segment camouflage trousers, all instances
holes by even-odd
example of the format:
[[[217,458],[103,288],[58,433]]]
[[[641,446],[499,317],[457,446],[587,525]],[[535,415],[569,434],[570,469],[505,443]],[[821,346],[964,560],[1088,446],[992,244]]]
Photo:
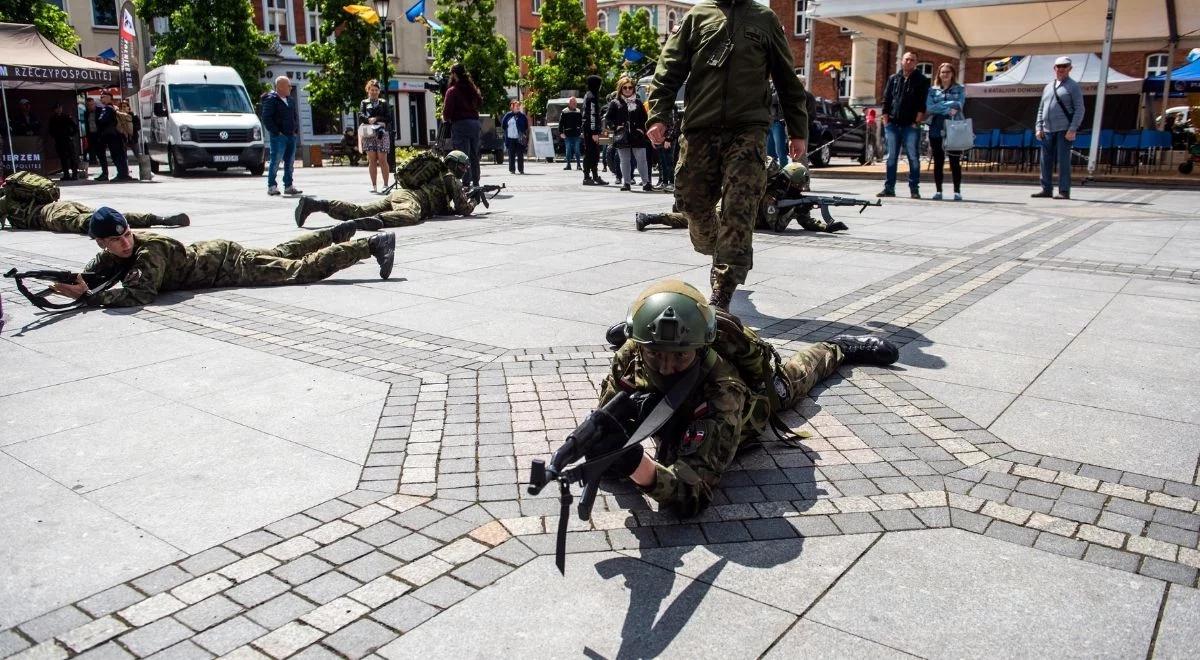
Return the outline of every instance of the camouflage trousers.
[[[339,220],[348,220],[368,216],[378,216],[383,222],[385,227],[400,227],[418,225],[426,219],[419,199],[409,190],[397,188],[385,198],[365,204],[358,204],[336,200],[329,200],[328,215]]]
[[[319,281],[370,256],[367,238],[334,244],[328,231],[317,231],[266,250],[247,248],[230,241],[208,241],[204,251],[212,253],[224,252],[223,259],[197,261],[193,279],[209,280],[214,287],[301,284]],[[211,276],[201,271],[213,268]]]
[[[675,174],[675,198],[677,206],[687,217],[690,236],[694,249],[699,253],[713,256],[710,278],[713,288],[722,287],[732,288],[744,282],[753,265],[752,237],[760,201],[766,186],[765,153],[765,130],[757,128],[738,132],[700,131],[685,134],[680,143],[680,155]],[[720,213],[715,210],[719,201],[721,205]]]
[[[790,214],[789,221],[794,218],[803,229],[816,232],[828,232],[828,226],[822,218],[814,218],[809,211],[797,212],[790,209],[786,212]],[[689,228],[687,216],[682,213],[672,212],[655,216],[655,222],[676,229]],[[760,229],[768,229],[760,214],[759,220],[754,227]],[[719,204],[716,213],[721,213]]]
[[[786,410],[796,406],[816,384],[835,373],[845,357],[837,345],[826,342],[820,342],[799,351],[783,361],[781,368],[782,376],[786,379],[788,387],[788,397],[781,402],[781,407]]]
[[[19,229],[42,230],[61,233],[70,233],[87,235],[89,223],[94,209],[76,201],[56,201],[36,209],[27,222],[15,216],[11,218],[13,227]],[[150,228],[159,220],[154,214],[135,212],[122,212],[131,228]]]

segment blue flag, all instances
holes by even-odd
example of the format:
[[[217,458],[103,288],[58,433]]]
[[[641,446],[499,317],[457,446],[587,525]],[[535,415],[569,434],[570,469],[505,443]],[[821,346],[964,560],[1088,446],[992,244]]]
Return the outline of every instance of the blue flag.
[[[624,59],[631,62],[637,62],[643,59],[643,54],[639,51],[632,47],[628,47],[624,50],[623,57]]]
[[[114,60],[117,58],[117,54],[112,50],[114,49],[110,48],[98,54],[97,56],[105,59]]]
[[[406,11],[405,16],[409,22],[417,22],[417,18],[423,16],[425,8],[425,0],[418,0],[415,4]]]

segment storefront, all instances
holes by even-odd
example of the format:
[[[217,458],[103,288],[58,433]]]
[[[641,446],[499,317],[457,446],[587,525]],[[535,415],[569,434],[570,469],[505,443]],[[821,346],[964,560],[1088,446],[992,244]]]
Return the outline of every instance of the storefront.
[[[389,80],[389,101],[392,105],[397,128],[396,143],[400,146],[428,146],[436,140],[437,123],[435,111],[435,93],[425,89],[424,84],[428,81],[428,77],[404,76]]]

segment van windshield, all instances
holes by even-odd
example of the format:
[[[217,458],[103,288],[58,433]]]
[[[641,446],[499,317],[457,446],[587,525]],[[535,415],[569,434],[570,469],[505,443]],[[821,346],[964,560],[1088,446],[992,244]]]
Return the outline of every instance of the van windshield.
[[[254,113],[253,109],[244,88],[234,85],[208,84],[171,84],[169,88],[170,108],[172,112],[217,113]]]

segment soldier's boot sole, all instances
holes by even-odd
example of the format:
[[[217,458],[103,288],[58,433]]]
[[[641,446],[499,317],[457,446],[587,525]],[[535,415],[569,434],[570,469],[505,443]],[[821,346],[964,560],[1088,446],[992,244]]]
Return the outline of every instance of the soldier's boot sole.
[[[302,228],[308,216],[317,211],[324,211],[328,209],[328,202],[324,200],[318,200],[311,196],[301,196],[296,207],[294,214],[296,226]]]
[[[827,229],[828,232],[847,231],[849,227],[840,221],[836,221],[829,225]]]
[[[395,234],[388,232],[384,232],[371,236],[368,240],[368,245],[370,249],[370,253],[376,260],[380,267],[380,277],[385,280],[389,278],[394,266],[395,240]]]
[[[329,230],[331,238],[333,243],[342,243],[351,239],[357,230],[356,221],[348,220],[339,223],[331,228]]]

